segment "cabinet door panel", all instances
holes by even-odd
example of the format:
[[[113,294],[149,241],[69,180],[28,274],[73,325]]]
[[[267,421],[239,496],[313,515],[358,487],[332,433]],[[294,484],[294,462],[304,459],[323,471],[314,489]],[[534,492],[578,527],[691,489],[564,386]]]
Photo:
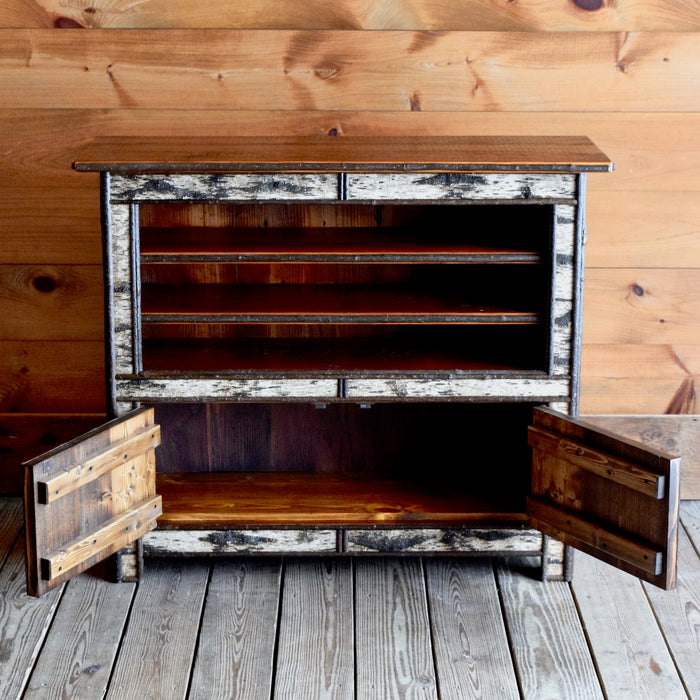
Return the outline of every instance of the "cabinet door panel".
[[[30,595],[40,595],[107,557],[155,527],[156,519],[162,512],[161,498],[155,492],[155,447],[160,443],[160,427],[154,423],[153,408],[141,408],[102,426],[25,464],[25,520],[27,536],[27,590]]]
[[[537,408],[534,414],[534,423],[529,429],[529,443],[533,450],[531,495],[528,500],[527,511],[532,525],[545,533],[617,567],[664,588],[670,588],[675,584],[679,493],[680,459],[668,454],[625,439],[548,409]]]

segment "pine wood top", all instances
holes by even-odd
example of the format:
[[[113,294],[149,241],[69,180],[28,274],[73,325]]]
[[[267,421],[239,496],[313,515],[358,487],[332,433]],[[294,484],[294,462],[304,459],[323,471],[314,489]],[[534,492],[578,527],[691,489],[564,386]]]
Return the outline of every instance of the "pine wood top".
[[[117,173],[180,171],[217,172],[227,171],[246,172],[284,171],[385,172],[481,172],[504,171],[563,172],[611,171],[614,164],[585,136],[529,136],[517,137],[495,136],[383,137],[295,137],[225,138],[221,137],[149,138],[105,137],[91,143],[75,158],[74,169],[81,171],[109,171]]]

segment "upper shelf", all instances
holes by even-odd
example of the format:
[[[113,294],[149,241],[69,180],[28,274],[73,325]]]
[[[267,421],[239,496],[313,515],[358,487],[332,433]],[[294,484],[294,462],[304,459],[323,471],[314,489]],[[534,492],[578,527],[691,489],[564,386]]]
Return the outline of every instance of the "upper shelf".
[[[80,171],[108,171],[117,173],[170,172],[304,172],[491,172],[506,171],[549,172],[603,172],[613,170],[613,163],[585,136],[522,136],[350,137],[346,136],[304,137],[162,137],[158,138],[104,137],[89,144],[75,159],[74,168]]]

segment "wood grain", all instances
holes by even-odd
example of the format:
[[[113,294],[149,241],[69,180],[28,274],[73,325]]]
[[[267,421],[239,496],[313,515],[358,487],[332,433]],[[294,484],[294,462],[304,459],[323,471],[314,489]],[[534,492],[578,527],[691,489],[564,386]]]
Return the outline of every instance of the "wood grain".
[[[584,342],[588,344],[663,344],[696,345],[700,339],[697,320],[700,315],[700,268],[680,269],[607,269],[593,268],[587,270],[584,293],[585,298],[583,325]]]
[[[114,700],[141,699],[145,697],[166,697],[172,700],[184,699],[187,694],[190,673],[208,578],[209,565],[195,560],[151,560],[146,567],[135,596],[130,616],[130,621],[123,639],[122,651],[117,660],[106,697]]]
[[[8,341],[0,340],[0,410],[7,412],[40,412],[48,410],[55,412],[105,412],[104,374],[104,349],[101,341],[32,341],[22,340]]]
[[[688,535],[691,540],[696,551],[700,551],[700,501],[689,501],[681,504],[681,515],[683,525]]]
[[[62,594],[62,588],[58,588],[39,598],[32,598],[26,595],[25,576],[24,538],[20,538],[16,542],[0,573],[0,648],[2,652],[3,662],[0,666],[0,689],[4,697],[13,698],[20,697],[39,653],[44,639],[49,629]]]
[[[691,698],[700,693],[700,667],[697,662],[700,651],[700,643],[697,632],[700,621],[700,561],[685,530],[681,528],[679,532],[678,562],[678,576],[676,589],[670,592],[664,593],[646,583],[644,587],[660,625],[666,631],[665,639],[686,691]]]
[[[269,133],[300,134],[325,134],[334,130],[341,134],[510,134],[587,133],[616,163],[615,173],[588,176],[591,254],[605,241],[605,255],[620,235],[627,236],[623,255],[638,255],[635,235],[641,242],[639,249],[649,261],[675,259],[669,266],[686,266],[689,259],[682,254],[688,248],[694,251],[696,232],[693,203],[698,197],[684,193],[700,191],[700,118],[697,114],[571,113],[549,113],[546,118],[524,112],[491,114],[486,122],[480,114],[458,112],[292,112],[129,110],[38,110],[0,109],[0,151],[3,155],[0,182],[4,194],[0,204],[0,225],[4,233],[0,261],[30,265],[101,264],[99,219],[98,182],[94,175],[74,172],[70,165],[86,142],[102,133],[125,135],[171,133],[183,136],[192,133],[258,135]],[[665,237],[656,238],[659,231],[677,231],[683,236],[670,245]],[[633,205],[637,213],[617,232],[621,215]],[[654,196],[634,194],[636,204],[626,205],[628,192],[654,190]],[[611,193],[623,190],[625,195],[608,194],[599,206],[595,203],[601,192]],[[610,223],[600,224],[600,210]],[[601,255],[589,262],[601,266]],[[663,135],[672,132],[675,138],[670,142]],[[604,267],[615,263],[605,257]],[[622,206],[620,216],[613,213]],[[43,188],[34,186],[39,179]]]
[[[522,696],[528,698],[558,697],[602,698],[595,668],[591,660],[582,624],[575,610],[569,585],[564,582],[549,582],[545,585],[531,578],[532,570],[520,568],[517,560],[511,563],[501,562],[497,568],[497,580],[500,588],[505,620]]]
[[[142,408],[132,412],[120,419],[111,421],[100,427],[27,463],[25,470],[25,525],[27,533],[27,583],[30,595],[40,595],[76,574],[101,561],[155,527],[155,519],[162,512],[160,497],[155,495],[155,465],[152,447],[143,453],[129,455],[130,459],[113,464],[111,470],[81,484],[80,489],[64,493],[63,497],[46,506],[39,503],[39,482],[46,481],[75,463],[88,461],[96,453],[101,453],[115,442],[122,442],[132,433],[141,431],[147,426],[153,427],[153,409]]]
[[[610,191],[597,191],[587,201],[587,222],[588,242],[586,246],[586,266],[592,268],[700,268],[700,196],[693,192],[685,191],[658,191],[651,194],[646,191],[633,190],[622,193],[612,190],[615,185],[613,176],[608,184],[612,187]]]
[[[348,172],[348,198],[358,198],[353,185],[368,178],[385,197],[393,178],[368,173],[398,172],[397,182],[432,185],[435,195],[431,197],[422,192],[415,199],[432,199],[446,187],[440,180],[406,177],[405,172],[458,172],[504,170],[562,171],[566,172],[591,171],[609,172],[612,168],[610,160],[585,136],[436,136],[416,137],[410,141],[396,136],[345,137],[340,139],[330,136],[268,136],[263,139],[250,137],[191,137],[129,138],[106,136],[94,140],[75,156],[74,168],[80,172],[107,171],[124,175],[111,180],[111,200],[138,200],[141,187],[147,192],[149,201],[162,198],[182,200],[203,198],[198,189],[214,179],[204,176],[170,175],[178,190],[177,196],[162,187],[163,174],[157,178],[158,187],[149,177],[138,177],[146,171],[164,172],[270,172],[276,175],[273,199],[285,198],[287,181],[294,200],[332,197],[338,192],[333,177],[322,173]],[[215,178],[217,198],[245,199],[247,193],[255,200],[264,199],[270,188],[265,177],[253,175]],[[574,197],[572,177],[550,178],[542,180],[543,188],[560,186],[566,191],[561,196]],[[448,184],[454,187],[463,182],[472,186],[483,184],[483,179],[454,177]],[[514,176],[501,176],[493,184],[503,190]],[[186,195],[188,188],[194,188],[193,196]],[[308,174],[286,175],[307,170]],[[360,193],[370,187],[357,186]]]
[[[297,559],[287,562],[284,575],[284,592],[281,610],[274,696],[275,700],[294,700],[300,697],[352,700],[355,696],[354,690],[355,670],[353,612],[353,587],[351,561],[331,559],[301,561]]]
[[[164,109],[195,105],[205,109],[326,110],[360,109],[422,111],[643,111],[697,111],[700,107],[696,41],[694,33],[591,33],[559,34],[500,32],[449,32],[438,34],[403,32],[245,30],[91,31],[79,35],[80,52],[76,51],[76,34],[43,30],[3,29],[0,33],[3,55],[0,59],[0,101],[17,107],[52,108],[117,108]],[[376,55],[388,69],[377,69]]]
[[[0,265],[0,317],[12,322],[4,328],[2,336],[4,340],[102,340],[102,270],[100,266],[44,265],[11,265]]]
[[[632,698],[662,696],[666,698],[687,698],[686,694],[656,620],[648,605],[641,583],[633,577],[599,562],[583,554],[577,555],[576,572],[572,586],[577,605],[586,623],[586,629],[597,668],[607,697],[627,697]]]
[[[86,574],[78,577],[68,584],[53,622],[52,630],[63,639],[63,645],[44,648],[38,659],[23,697],[29,700],[44,700],[48,697],[103,697],[109,682],[113,664],[118,652],[135,589],[134,584],[126,583],[114,584]]]
[[[499,598],[491,562],[485,561],[437,558],[424,561],[436,667],[442,698],[520,698],[514,669],[500,607]]]
[[[193,700],[261,700],[270,698],[274,665],[274,654],[281,586],[281,565],[279,560],[235,560],[219,559],[213,566],[211,579],[209,583],[190,688],[189,698]]]
[[[249,473],[216,472],[216,473],[158,474],[157,492],[163,496],[164,512],[158,523],[163,527],[176,528],[199,527],[296,526],[300,528],[314,526],[366,526],[380,524],[410,523],[414,525],[479,523],[485,521],[523,522],[522,494],[504,493],[481,493],[476,488],[469,493],[464,483],[464,492],[455,489],[454,478],[410,481],[405,474],[398,476],[385,473],[374,476],[292,472]]]
[[[22,528],[22,521],[23,513],[21,500],[18,498],[2,498],[0,501],[0,522],[4,523],[4,527],[0,531],[0,566],[4,563],[14,544]]]
[[[358,670],[356,685],[357,698],[431,698],[437,700],[436,675],[431,652],[431,642],[425,586],[420,559],[407,558],[403,559],[359,559],[356,563],[355,594],[356,616],[356,663]]]
[[[304,29],[416,29],[439,30],[469,29],[473,30],[596,31],[606,30],[647,31],[688,31],[700,29],[700,11],[691,3],[678,3],[671,0],[618,0],[612,5],[602,2],[579,0],[567,4],[557,0],[542,0],[536,3],[499,4],[489,0],[403,0],[379,0],[369,4],[357,3],[347,0],[335,2],[330,6],[320,0],[297,0],[280,5],[272,0],[254,0],[243,5],[233,0],[218,3],[215,14],[194,0],[150,0],[135,5],[127,0],[98,0],[85,8],[79,2],[62,3],[57,0],[43,0],[27,5],[19,0],[2,0],[0,7],[4,27],[109,28],[255,28]]]
[[[700,499],[700,417],[691,415],[677,416],[616,416],[585,416],[584,420],[627,437],[681,456],[681,499]]]

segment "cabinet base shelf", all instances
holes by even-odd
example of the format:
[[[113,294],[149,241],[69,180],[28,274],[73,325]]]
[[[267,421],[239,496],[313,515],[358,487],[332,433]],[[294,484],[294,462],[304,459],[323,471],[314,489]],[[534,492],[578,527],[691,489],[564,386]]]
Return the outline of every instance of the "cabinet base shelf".
[[[439,483],[367,475],[303,473],[222,473],[161,474],[157,475],[157,490],[163,499],[163,514],[158,521],[159,528],[203,529],[264,527],[269,528],[318,528],[367,527],[404,525],[413,527],[444,526],[476,526],[493,523],[501,523],[516,526],[527,521],[522,498],[502,496],[498,501],[481,498],[472,491],[467,496],[454,481]]]

